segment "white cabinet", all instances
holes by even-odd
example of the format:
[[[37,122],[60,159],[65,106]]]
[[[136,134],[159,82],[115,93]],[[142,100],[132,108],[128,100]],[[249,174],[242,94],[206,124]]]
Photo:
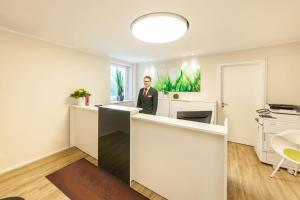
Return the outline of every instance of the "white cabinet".
[[[158,106],[156,115],[160,116],[169,117],[170,117],[170,112],[169,114],[170,108],[170,100],[168,99],[158,99]]]
[[[216,106],[217,106],[216,101],[205,101],[201,100],[177,99],[173,99],[162,98],[158,99],[158,105],[157,114],[155,115],[169,117],[173,118],[177,118],[177,112],[180,111],[212,111],[211,124],[216,124],[217,111]]]
[[[211,124],[215,124],[216,122],[216,102],[214,101],[209,101],[191,100],[171,100],[170,111],[170,117],[173,118],[177,118],[177,112],[180,111],[212,111],[211,122]]]

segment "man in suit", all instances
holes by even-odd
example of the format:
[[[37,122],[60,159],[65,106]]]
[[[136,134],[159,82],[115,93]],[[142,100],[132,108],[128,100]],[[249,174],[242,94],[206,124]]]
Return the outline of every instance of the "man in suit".
[[[139,92],[137,104],[137,107],[142,108],[141,113],[150,114],[155,115],[157,110],[158,98],[158,93],[156,89],[151,87],[151,77],[149,76],[145,76],[144,79],[144,88],[141,88]]]

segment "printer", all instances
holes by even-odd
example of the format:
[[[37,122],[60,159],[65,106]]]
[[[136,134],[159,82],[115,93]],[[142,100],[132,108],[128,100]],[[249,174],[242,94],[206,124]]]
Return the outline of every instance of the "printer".
[[[281,158],[272,148],[271,144],[271,140],[272,136],[286,130],[291,129],[300,129],[300,106],[296,105],[276,104],[266,104],[265,108],[257,110],[257,117],[255,118],[257,126],[256,141],[255,150],[258,157],[261,162],[269,164],[276,166]],[[295,169],[295,164],[288,161],[285,161],[282,166],[289,169]]]

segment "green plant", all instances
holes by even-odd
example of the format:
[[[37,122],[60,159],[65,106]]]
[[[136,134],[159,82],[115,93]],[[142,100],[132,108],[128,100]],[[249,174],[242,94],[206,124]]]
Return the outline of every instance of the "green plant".
[[[84,89],[80,88],[82,89],[78,89],[74,91],[74,92],[70,94],[70,97],[77,99],[83,97],[92,95],[90,93]]]
[[[124,89],[123,82],[123,77],[121,71],[117,70],[116,73],[116,82],[118,90],[118,96],[123,96]]]
[[[173,98],[175,99],[179,99],[179,94],[173,94]]]

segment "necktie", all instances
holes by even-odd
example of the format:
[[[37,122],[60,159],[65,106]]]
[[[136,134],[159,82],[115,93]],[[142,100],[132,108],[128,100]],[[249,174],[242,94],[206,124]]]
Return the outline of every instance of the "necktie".
[[[145,97],[147,93],[147,88],[145,88],[143,94]]]

